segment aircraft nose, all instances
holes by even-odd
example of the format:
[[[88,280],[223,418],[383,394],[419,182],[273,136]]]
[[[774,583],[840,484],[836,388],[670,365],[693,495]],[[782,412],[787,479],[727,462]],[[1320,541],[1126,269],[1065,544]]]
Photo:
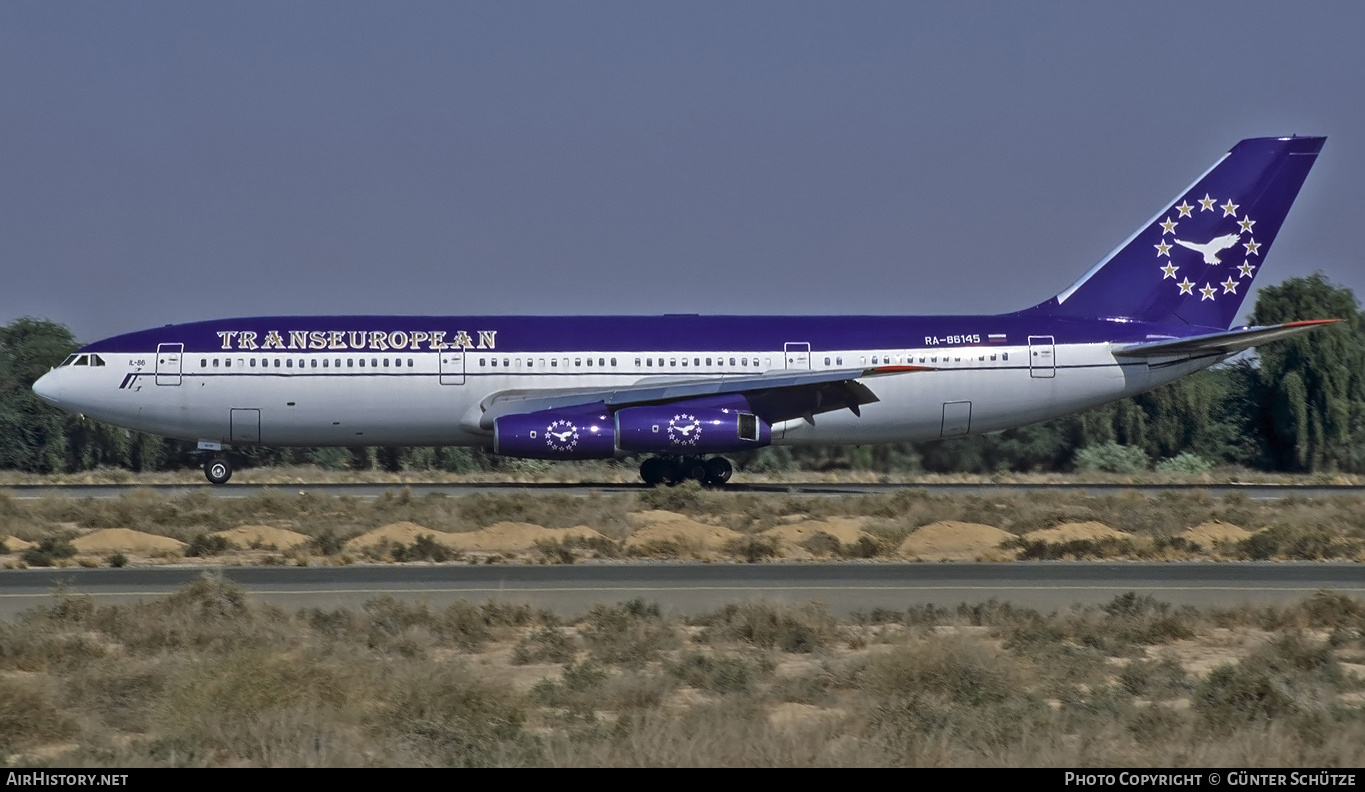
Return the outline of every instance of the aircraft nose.
[[[42,376],[33,384],[32,388],[36,395],[46,402],[56,405],[60,403],[61,389],[55,379],[53,371]]]

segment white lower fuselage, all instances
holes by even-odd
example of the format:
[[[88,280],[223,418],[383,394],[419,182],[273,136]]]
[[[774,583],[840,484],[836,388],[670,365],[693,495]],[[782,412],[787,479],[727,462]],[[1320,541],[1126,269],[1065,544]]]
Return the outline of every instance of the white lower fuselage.
[[[846,409],[782,423],[772,431],[774,445],[863,444],[915,441],[995,432],[1079,411],[1149,390],[1216,363],[1221,357],[1150,359],[1115,358],[1108,343],[802,352],[569,352],[565,353],[463,352],[231,352],[172,355],[102,353],[104,366],[54,369],[57,403],[79,404],[84,415],[127,428],[190,441],[276,446],[375,446],[422,445],[491,446],[493,433],[479,426],[482,403],[492,394],[519,390],[608,389],[636,384],[742,376],[782,369],[812,370],[911,364],[932,369],[864,379],[879,401],[861,406],[860,415]]]

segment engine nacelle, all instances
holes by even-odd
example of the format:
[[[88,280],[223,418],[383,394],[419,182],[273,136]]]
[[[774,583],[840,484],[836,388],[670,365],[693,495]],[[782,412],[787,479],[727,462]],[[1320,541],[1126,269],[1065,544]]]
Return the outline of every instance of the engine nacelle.
[[[602,404],[567,411],[551,410],[503,416],[494,420],[494,452],[501,455],[525,458],[561,460],[611,458],[615,450],[613,418]]]
[[[684,455],[743,451],[768,445],[771,441],[771,427],[754,413],[737,405],[712,405],[690,401],[656,406],[625,408],[616,413],[616,444],[624,450]]]

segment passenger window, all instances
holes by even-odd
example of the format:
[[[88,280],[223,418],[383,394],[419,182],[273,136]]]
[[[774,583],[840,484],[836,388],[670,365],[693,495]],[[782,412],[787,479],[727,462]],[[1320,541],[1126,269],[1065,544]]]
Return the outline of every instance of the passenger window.
[[[640,358],[636,358],[634,363],[635,367],[640,367],[641,365],[641,360]]]
[[[360,367],[365,367],[365,361],[363,358],[359,359],[358,358],[359,366]]]
[[[251,367],[255,367],[256,365],[256,359],[252,358],[253,359],[249,359],[249,366]]]
[[[371,361],[371,367],[377,367],[378,365],[378,360],[372,358]]]
[[[414,359],[410,358],[409,358],[407,362],[409,368],[414,367]]]
[[[281,360],[277,358],[278,359],[274,359],[274,367],[278,368],[281,367]]]
[[[225,358],[224,365],[226,367],[231,367],[232,363],[230,358],[226,359]]]
[[[646,366],[649,367],[653,367],[653,360],[651,357],[650,359],[646,359]]]
[[[610,362],[612,367],[616,367],[617,365],[617,359],[612,357]]]
[[[323,359],[322,362],[322,367],[324,368],[328,368],[329,366],[329,360],[327,359]]]
[[[208,364],[207,359],[201,359],[201,368],[207,368]]]
[[[551,359],[550,363],[551,367],[557,367],[558,360],[556,359]]]
[[[213,367],[219,367],[219,359],[215,358],[214,360],[213,358]]]
[[[874,355],[872,358],[872,364],[874,365],[878,365],[879,363],[879,357]]]
[[[734,358],[730,358],[730,365],[735,365],[735,360]]]
[[[511,364],[510,359],[504,358],[503,361],[503,366],[508,368]]]
[[[1009,360],[1007,351],[1006,353],[1002,353],[1002,360]]]
[[[841,356],[840,356],[836,358],[836,365],[842,366],[843,365],[843,361]]]
[[[593,361],[590,357],[586,359],[586,364],[589,368],[593,366]]]
[[[389,367],[390,362],[388,358],[384,358],[386,359],[383,359],[383,367]]]
[[[601,367],[605,365],[605,361],[603,358],[599,358],[598,363],[599,367]],[[613,364],[614,366],[614,361]]]
[[[292,359],[288,359],[287,361],[286,359],[286,367],[291,368],[293,368],[293,361]]]
[[[831,360],[829,357],[825,357],[824,360],[824,365],[828,366],[829,365],[831,364]]]
[[[748,364],[748,359],[746,358],[742,358],[741,357],[740,362],[742,366],[747,366]]]
[[[479,365],[482,367],[486,365],[486,359],[484,358],[480,358],[479,361]]]
[[[574,363],[575,367],[580,367],[582,363],[582,362],[581,358],[576,358],[575,360],[574,358]]]
[[[347,359],[346,364],[348,368],[354,366],[354,359]]]

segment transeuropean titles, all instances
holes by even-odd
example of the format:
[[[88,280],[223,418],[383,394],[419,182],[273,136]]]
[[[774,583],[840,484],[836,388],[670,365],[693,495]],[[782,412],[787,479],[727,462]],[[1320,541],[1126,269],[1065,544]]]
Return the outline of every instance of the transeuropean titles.
[[[477,330],[477,339],[466,331],[385,331],[333,331],[271,330],[263,334],[252,331],[217,331],[216,335],[221,339],[223,350],[362,350],[366,351],[395,350],[421,350],[428,351],[482,349],[494,349],[497,330]]]

